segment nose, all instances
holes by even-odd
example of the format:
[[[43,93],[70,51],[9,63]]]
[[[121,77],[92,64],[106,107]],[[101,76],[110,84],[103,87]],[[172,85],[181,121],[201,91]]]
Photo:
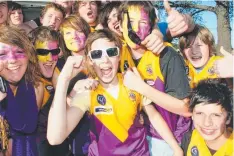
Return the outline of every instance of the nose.
[[[19,16],[19,13],[17,12],[16,11],[15,16]]]
[[[134,32],[138,32],[139,28],[139,25],[136,21],[135,23],[132,23],[132,28]]]
[[[11,64],[15,63],[17,59],[15,55],[11,54],[10,55],[8,59],[8,63],[12,63]]]
[[[52,54],[50,52],[47,56],[47,61],[53,61]]]
[[[103,55],[101,59],[101,60],[103,63],[107,63],[109,61],[109,57],[107,55]]]
[[[204,126],[208,127],[212,125],[213,124],[212,120],[210,116],[207,116],[205,117],[203,123],[204,121],[203,125],[204,123]]]
[[[50,20],[50,24],[55,24],[56,19],[55,16],[52,16]]]
[[[91,9],[91,2],[87,2],[86,5],[87,8],[90,9]]]

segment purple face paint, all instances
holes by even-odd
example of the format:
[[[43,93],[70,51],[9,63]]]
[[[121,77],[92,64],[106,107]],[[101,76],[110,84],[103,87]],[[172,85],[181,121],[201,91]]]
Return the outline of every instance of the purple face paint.
[[[26,54],[23,49],[19,48],[20,47],[10,45],[0,42],[0,60],[14,60],[23,59],[27,57]]]
[[[53,61],[57,61],[58,59],[58,55],[52,55],[52,59]]]
[[[141,8],[140,10],[140,14],[139,12],[140,16],[138,30],[136,33],[140,38],[142,40],[144,40],[146,36],[147,37],[148,36],[150,32],[150,28],[149,15],[145,12],[143,8]]]

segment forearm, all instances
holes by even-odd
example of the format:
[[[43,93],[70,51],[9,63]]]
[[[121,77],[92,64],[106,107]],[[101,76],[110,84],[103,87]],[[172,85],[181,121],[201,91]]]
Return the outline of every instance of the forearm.
[[[57,87],[55,92],[54,99],[52,105],[50,109],[48,120],[48,126],[47,135],[49,142],[53,144],[57,144],[57,142],[61,142],[65,136],[66,135],[65,133],[67,128],[66,124],[67,120],[67,115],[66,110],[67,112],[66,105],[66,100],[67,90],[69,82],[66,81],[60,78],[58,80]]]
[[[149,117],[149,119],[151,123],[155,129],[159,134],[170,146],[174,151],[180,149],[180,147],[175,138],[173,134],[169,128],[167,124],[160,114],[159,112],[155,111],[151,117]]]
[[[158,90],[154,88],[143,82],[139,85],[142,86],[139,88],[142,88],[138,90],[138,92],[145,96],[161,107],[173,113],[185,116],[191,116],[191,114],[188,110],[188,108],[187,103],[182,100],[180,100]]]

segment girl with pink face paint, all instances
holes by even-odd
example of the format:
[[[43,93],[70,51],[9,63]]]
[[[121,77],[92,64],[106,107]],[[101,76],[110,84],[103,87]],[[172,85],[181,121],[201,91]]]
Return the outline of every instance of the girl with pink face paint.
[[[60,44],[63,54],[64,59],[67,60],[68,57],[72,55],[75,56],[84,56],[85,42],[90,32],[90,27],[89,25],[83,18],[75,16],[76,15],[71,15],[64,19],[64,20],[60,27],[60,33],[62,34],[62,38]],[[90,144],[89,139],[89,118],[87,114],[86,113],[82,119],[82,121],[79,125],[79,127],[74,130],[70,137],[72,151],[74,155],[83,155],[87,154],[89,145]],[[78,80],[87,78],[87,71],[85,68],[83,71],[76,75],[69,85],[68,94],[71,91],[75,84]],[[61,69],[66,61],[62,62],[60,58],[57,65]]]
[[[87,37],[90,32],[90,28],[87,22],[85,22],[85,20],[80,17],[74,16],[76,15],[72,15],[64,19],[63,23],[60,26],[60,31],[62,35],[62,41],[61,47],[64,54],[65,60],[68,56],[73,55],[84,55],[84,50],[85,42]]]
[[[7,154],[14,156],[24,156],[33,155],[37,156],[38,154],[36,143],[36,135],[35,133],[37,125],[38,117],[38,111],[41,107],[43,96],[43,85],[40,81],[40,76],[37,59],[35,53],[33,46],[30,42],[25,34],[21,33],[18,29],[11,27],[1,27],[0,32],[0,76],[5,80],[6,84],[6,92],[4,93],[0,92],[0,117],[0,123],[4,125],[1,129],[1,133],[4,134],[4,130],[9,130],[9,136],[5,136],[1,137],[2,146],[1,149],[5,149]],[[8,137],[12,138],[8,142]],[[8,123],[10,126],[5,125]]]
[[[46,138],[47,128],[47,123],[49,110],[54,96],[54,92],[56,84],[56,78],[59,74],[60,73],[56,65],[58,59],[58,55],[60,51],[59,47],[58,46],[58,41],[59,37],[58,32],[55,31],[48,27],[47,27],[42,26],[35,29],[31,33],[31,39],[33,43],[36,50],[38,61],[39,59],[39,65],[42,76],[41,78],[41,82],[43,82],[44,86],[44,96],[42,106],[39,113],[38,117],[39,117],[37,129],[37,133],[38,137],[37,136],[39,156],[51,155],[62,156],[67,155],[67,154],[69,150],[69,145],[67,140],[64,141],[64,142],[57,146],[51,146],[48,142]]]

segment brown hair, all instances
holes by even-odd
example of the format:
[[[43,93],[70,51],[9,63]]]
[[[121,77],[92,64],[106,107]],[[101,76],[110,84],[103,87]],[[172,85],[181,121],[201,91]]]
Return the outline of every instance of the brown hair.
[[[85,50],[86,62],[87,66],[90,76],[92,76],[94,79],[96,76],[96,74],[93,69],[88,62],[90,61],[89,57],[88,56],[89,51],[91,50],[91,46],[94,41],[98,39],[102,38],[106,39],[111,42],[114,42],[117,47],[119,48],[120,52],[121,55],[122,45],[122,43],[118,36],[109,30],[107,29],[101,29],[103,30],[98,30],[94,32],[89,35],[86,41]],[[103,46],[105,46],[104,44]]]
[[[77,10],[79,10],[79,6],[82,1],[75,1],[73,9],[74,9],[73,12],[74,13],[78,15],[79,15],[79,11]],[[95,1],[94,0],[95,4],[96,2],[98,13],[101,6],[101,1]]]
[[[37,86],[39,81],[40,81],[40,75],[41,77],[40,70],[38,64],[38,60],[36,56],[35,50],[33,45],[28,38],[25,33],[24,33],[20,30],[16,28],[8,26],[2,26],[0,30],[0,42],[11,45],[16,46],[17,46],[25,51],[25,53],[28,59],[28,63],[27,68],[25,74],[25,79],[27,83],[30,83],[34,85],[35,86]]]
[[[63,39],[64,34],[63,30],[64,28],[68,28],[69,27],[74,29],[78,31],[80,31],[84,33],[87,38],[90,33],[90,27],[88,23],[82,18],[80,17],[75,16],[77,15],[71,15],[67,17],[66,17],[61,24],[59,29],[61,34],[61,36],[59,40],[60,44],[60,46],[64,54],[65,59],[67,59],[67,57],[71,55],[71,51],[68,49],[67,48],[65,44],[64,37]]]
[[[197,36],[202,42],[204,42],[207,46],[208,44],[209,48],[210,56],[214,54],[216,51],[215,45],[215,41],[213,36],[209,29],[205,27],[200,25],[196,25],[193,31],[192,32],[185,35],[181,36],[179,42],[179,46],[180,50],[183,54],[184,56],[184,52],[183,51],[190,46],[193,45],[194,42]]]
[[[48,3],[42,10],[40,16],[43,17],[44,17],[45,13],[49,10],[47,9],[53,8],[57,11],[60,11],[62,14],[64,19],[65,15],[66,17],[66,12],[64,8],[64,7],[61,6],[61,5],[54,3]]]
[[[49,27],[43,26],[39,26],[41,27],[38,27],[31,32],[30,31],[29,37],[30,35],[30,39],[33,44],[35,44],[36,41],[42,42],[47,41],[58,41],[59,37],[59,33],[58,32],[54,30]]]

